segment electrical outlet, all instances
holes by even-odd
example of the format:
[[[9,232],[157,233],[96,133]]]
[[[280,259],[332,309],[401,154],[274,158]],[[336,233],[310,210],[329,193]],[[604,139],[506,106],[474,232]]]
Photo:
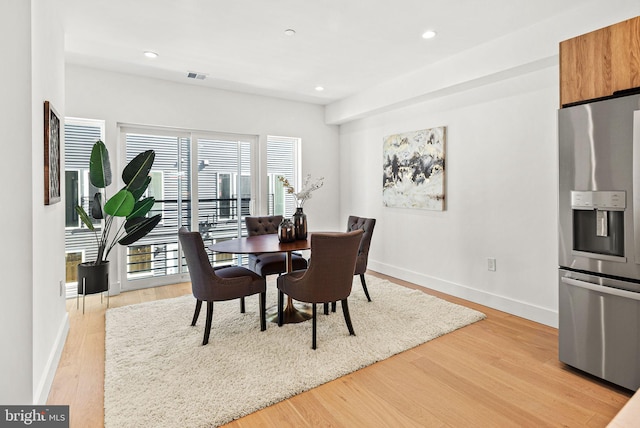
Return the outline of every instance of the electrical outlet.
[[[496,271],[496,259],[494,258],[487,258],[487,267],[489,271]]]

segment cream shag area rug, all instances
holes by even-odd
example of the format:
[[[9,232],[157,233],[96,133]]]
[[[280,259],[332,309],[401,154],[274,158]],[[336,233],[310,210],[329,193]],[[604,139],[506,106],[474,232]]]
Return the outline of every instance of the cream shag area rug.
[[[187,296],[111,309],[106,312],[105,426],[114,428],[137,427],[214,427],[228,422],[379,361],[484,318],[485,314],[367,275],[367,283],[373,302],[367,302],[358,277],[354,277],[353,291],[349,299],[349,308],[356,336],[349,336],[339,302],[336,312],[326,316],[322,313],[322,305],[318,305],[318,347],[316,351],[311,350],[311,321],[279,327],[269,321],[265,332],[259,330],[258,295],[246,298],[246,314],[240,314],[238,300],[214,303],[213,323],[209,345],[201,346],[205,321],[206,304],[202,309],[197,325],[190,327],[196,299]],[[274,304],[277,297],[274,278],[268,284],[267,305]]]

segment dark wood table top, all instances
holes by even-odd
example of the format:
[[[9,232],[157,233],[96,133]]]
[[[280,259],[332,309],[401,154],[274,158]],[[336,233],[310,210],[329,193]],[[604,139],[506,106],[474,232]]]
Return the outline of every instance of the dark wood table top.
[[[261,235],[231,239],[213,244],[208,247],[211,251],[223,253],[238,254],[272,253],[281,252],[290,252],[300,250],[311,249],[311,234],[308,235],[306,240],[298,240],[286,243],[281,243],[278,238],[278,234],[266,234]]]

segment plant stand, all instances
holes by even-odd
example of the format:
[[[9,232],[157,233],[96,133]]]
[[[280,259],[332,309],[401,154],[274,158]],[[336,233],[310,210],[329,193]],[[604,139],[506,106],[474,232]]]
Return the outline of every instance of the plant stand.
[[[110,297],[109,286],[109,262],[106,262],[99,265],[95,265],[91,263],[82,263],[78,265],[78,276],[77,301],[77,309],[79,309],[79,295],[83,294],[83,315],[85,312],[85,299],[87,294],[92,294],[101,293],[101,305],[103,302],[103,295],[106,290],[107,294],[107,308],[109,308],[109,301]]]

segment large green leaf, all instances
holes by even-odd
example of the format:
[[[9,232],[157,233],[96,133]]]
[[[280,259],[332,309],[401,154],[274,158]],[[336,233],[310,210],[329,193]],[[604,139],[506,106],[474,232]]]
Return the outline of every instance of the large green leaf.
[[[128,220],[135,218],[144,217],[151,209],[155,203],[155,198],[149,197],[136,202],[133,210],[127,218]]]
[[[90,180],[93,185],[98,188],[104,188],[110,185],[112,181],[112,175],[108,151],[104,143],[99,139],[93,146],[90,158],[89,171]]]
[[[89,230],[93,231],[96,229],[95,228],[90,218],[82,206],[76,206],[75,209],[83,223],[86,225]]]
[[[123,181],[127,184],[127,189],[136,190],[143,186],[146,181],[154,161],[155,153],[153,150],[148,150],[137,155],[124,169],[122,175]]]
[[[147,178],[142,186],[136,189],[130,188],[129,189],[132,193],[134,197],[134,198],[137,202],[142,196],[148,187],[152,179],[152,177],[151,176],[147,176]]]
[[[123,238],[118,241],[119,244],[127,246],[132,244],[148,234],[160,221],[162,216],[159,214],[149,218],[138,218],[125,222],[125,228],[128,232]],[[129,228],[127,230],[127,224],[129,224]]]
[[[135,205],[135,201],[132,194],[126,188],[122,189],[107,201],[104,206],[104,211],[108,214],[114,216],[121,217],[125,217],[129,215],[133,210]]]
[[[138,217],[134,218],[128,218],[126,221],[124,226],[126,233],[129,233],[139,227],[141,223],[142,223],[148,220],[148,218],[146,217]]]
[[[102,208],[102,194],[98,192],[94,195],[94,197],[90,205],[91,211],[91,216],[95,219],[99,220],[104,218],[104,214]]]

